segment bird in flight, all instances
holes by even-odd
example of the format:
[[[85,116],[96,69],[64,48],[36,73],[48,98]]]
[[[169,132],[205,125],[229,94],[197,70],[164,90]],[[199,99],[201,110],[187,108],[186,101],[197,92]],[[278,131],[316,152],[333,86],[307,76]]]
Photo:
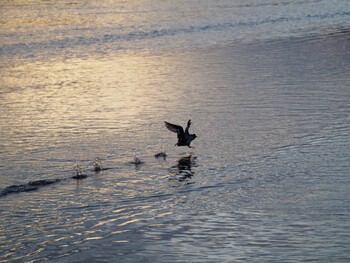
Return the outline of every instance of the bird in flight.
[[[189,129],[191,124],[191,120],[188,120],[186,129],[184,130],[182,126],[169,123],[169,122],[164,121],[166,127],[171,131],[175,133],[177,133],[178,142],[174,145],[177,146],[189,146],[187,147],[192,148],[190,145],[192,141],[193,140],[197,137],[196,134],[189,134]]]

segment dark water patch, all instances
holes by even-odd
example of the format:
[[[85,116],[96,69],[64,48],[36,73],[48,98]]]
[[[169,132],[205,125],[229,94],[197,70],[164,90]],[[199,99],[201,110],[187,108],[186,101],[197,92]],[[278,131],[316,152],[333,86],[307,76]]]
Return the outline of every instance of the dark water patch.
[[[301,4],[305,1],[293,1],[279,2],[281,1],[273,2],[264,2],[263,1],[259,2],[247,3],[237,5],[237,7],[242,8],[250,8],[267,7],[280,6],[299,5]],[[318,3],[323,1],[321,0],[315,0],[311,1],[308,1],[308,3]]]
[[[190,179],[194,176],[194,171],[193,173],[192,167],[196,166],[196,161],[197,157],[194,157],[191,155],[183,157],[181,157],[177,162],[177,164],[171,167],[170,172],[174,174],[174,175],[169,178],[170,181],[177,181],[181,182],[186,181]]]
[[[102,202],[94,204],[74,206],[65,207],[61,207],[60,210],[65,211],[74,211],[87,209],[86,210],[102,207],[109,207],[114,205],[116,203],[110,202],[104,201],[106,202]]]
[[[0,197],[15,193],[19,193],[26,192],[35,191],[45,186],[54,184],[62,181],[67,179],[68,178],[64,178],[62,179],[57,178],[55,179],[46,179],[31,181],[25,184],[13,185],[7,187],[1,190],[0,191]],[[84,179],[90,176],[90,175],[83,173],[79,170],[76,174],[71,177],[71,179],[75,179],[77,180]],[[114,169],[115,168],[105,168],[99,167],[99,169],[93,168],[93,170],[96,174],[103,171]]]
[[[42,179],[44,180],[30,181],[30,182],[26,184],[16,185],[12,185],[1,190],[0,195],[1,196],[5,196],[9,194],[16,193],[26,192],[33,191],[37,190],[42,187],[60,182],[63,179]]]
[[[118,168],[114,168],[110,167],[111,168],[97,168],[99,169],[95,168],[92,170],[95,171],[97,173],[103,171],[115,169],[116,169]]]
[[[25,184],[13,185],[9,186],[5,188],[0,191],[0,197],[5,196],[10,194],[35,191],[40,189],[42,187],[60,182],[67,179],[68,178],[59,179],[61,178],[58,178],[54,179],[45,179],[33,181],[31,181]],[[70,178],[73,179],[79,180],[83,179],[88,178],[90,175],[83,173],[82,168],[78,165],[77,164],[74,168],[75,170],[75,174]],[[115,168],[106,168],[102,167],[101,162],[99,166],[95,164],[93,170],[96,174],[101,172],[104,171],[113,169]]]
[[[87,178],[89,176],[85,174],[81,174],[79,175],[75,175],[70,178],[74,179],[78,179],[78,180]]]

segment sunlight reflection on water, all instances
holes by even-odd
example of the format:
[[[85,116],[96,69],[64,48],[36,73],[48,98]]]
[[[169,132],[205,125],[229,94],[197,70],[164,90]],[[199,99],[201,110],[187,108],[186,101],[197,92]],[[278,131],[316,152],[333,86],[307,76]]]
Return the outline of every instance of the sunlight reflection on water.
[[[57,60],[26,64],[4,70],[1,119],[1,187],[44,178],[62,178],[67,179],[35,191],[4,196],[1,203],[2,219],[0,226],[3,259],[68,261],[91,259],[115,259],[116,255],[122,259],[136,261],[144,258],[148,261],[211,261],[250,260],[287,260],[323,260],[337,252],[343,260],[348,256],[344,249],[349,237],[340,232],[349,226],[344,218],[348,216],[348,177],[344,176],[348,167],[349,104],[348,79],[349,60],[344,57],[346,46],[343,38],[307,42],[291,41],[232,47],[221,47],[174,53],[130,53],[107,57],[95,57],[62,61]],[[199,135],[192,149],[174,147],[177,137],[163,126],[163,120],[183,124],[192,118],[191,130]],[[336,45],[340,49],[331,55],[320,53],[312,47],[320,42],[327,47]],[[85,180],[70,180],[76,161],[88,176]],[[92,163],[98,156],[107,170],[95,171]],[[326,75],[321,61],[331,69],[340,63],[345,67]],[[161,150],[167,152],[167,159],[159,160],[153,156]],[[144,162],[138,166],[131,162],[136,155]]]

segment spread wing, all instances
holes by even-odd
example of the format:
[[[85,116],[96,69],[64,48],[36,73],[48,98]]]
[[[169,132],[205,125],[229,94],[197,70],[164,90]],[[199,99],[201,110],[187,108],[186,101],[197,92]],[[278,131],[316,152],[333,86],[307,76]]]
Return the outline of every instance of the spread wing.
[[[178,134],[178,138],[179,136],[183,136],[184,135],[184,131],[182,126],[177,125],[169,123],[165,121],[164,122],[166,127],[171,131]]]
[[[191,120],[188,120],[187,126],[185,130],[185,133],[188,134],[189,133],[189,129],[191,125]]]

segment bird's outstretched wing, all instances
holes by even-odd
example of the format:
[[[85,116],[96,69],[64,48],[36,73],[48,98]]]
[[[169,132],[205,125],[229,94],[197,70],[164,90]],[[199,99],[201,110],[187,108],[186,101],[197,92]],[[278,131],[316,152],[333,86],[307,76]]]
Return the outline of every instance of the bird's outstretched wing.
[[[178,125],[172,124],[168,122],[164,121],[166,127],[171,131],[178,134],[178,136],[182,136],[184,133],[183,127]]]
[[[185,133],[188,134],[189,133],[189,129],[191,125],[191,120],[188,120],[187,126],[185,130]]]

